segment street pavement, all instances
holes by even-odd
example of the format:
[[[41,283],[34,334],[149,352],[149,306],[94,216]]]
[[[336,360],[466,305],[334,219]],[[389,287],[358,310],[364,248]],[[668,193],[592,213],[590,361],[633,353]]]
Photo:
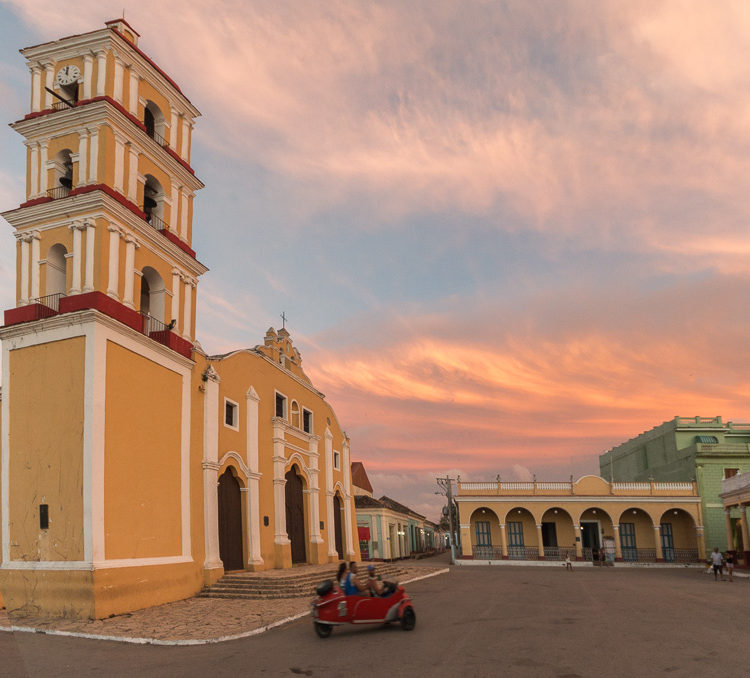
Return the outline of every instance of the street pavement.
[[[724,672],[746,676],[748,661],[748,632],[745,621],[750,595],[750,579],[738,579],[733,583],[716,581],[696,569],[576,568],[572,573],[556,567],[453,567],[450,573],[415,582],[407,587],[414,600],[418,626],[408,633],[397,627],[337,627],[328,640],[316,637],[309,616],[255,637],[218,644],[189,647],[158,647],[20,633],[0,633],[0,676],[211,676],[371,676],[509,676],[570,678],[596,676],[699,676]]]

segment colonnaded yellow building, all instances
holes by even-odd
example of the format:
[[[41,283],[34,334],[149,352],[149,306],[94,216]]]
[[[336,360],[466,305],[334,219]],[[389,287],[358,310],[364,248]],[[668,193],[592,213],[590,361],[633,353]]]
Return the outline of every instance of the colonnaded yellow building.
[[[206,271],[191,247],[194,194],[203,186],[190,165],[191,134],[198,112],[173,80],[138,47],[138,34],[123,20],[114,20],[99,30],[23,49],[31,75],[30,112],[11,126],[23,136],[27,151],[26,202],[3,215],[14,229],[17,242],[17,304],[6,312],[2,338],[2,452],[0,470],[0,588],[9,611],[23,608],[51,615],[101,617],[190,596],[231,569],[263,569],[357,558],[348,441],[325,397],[309,382],[288,331],[269,329],[261,346],[218,356],[206,355],[195,340],[197,278]]]

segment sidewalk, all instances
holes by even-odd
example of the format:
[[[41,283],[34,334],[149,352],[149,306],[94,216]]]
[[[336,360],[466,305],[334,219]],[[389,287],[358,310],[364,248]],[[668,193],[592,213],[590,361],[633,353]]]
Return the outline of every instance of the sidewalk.
[[[311,590],[310,598],[251,600],[194,598],[98,620],[51,619],[17,614],[8,615],[7,610],[0,610],[0,631],[13,632],[35,632],[143,644],[188,645],[214,643],[254,635],[308,614],[310,603],[314,594]],[[409,574],[401,579],[401,584],[448,571],[445,567],[398,563]],[[320,567],[321,574],[333,574],[331,567]],[[283,571],[272,571],[271,576],[283,576]]]

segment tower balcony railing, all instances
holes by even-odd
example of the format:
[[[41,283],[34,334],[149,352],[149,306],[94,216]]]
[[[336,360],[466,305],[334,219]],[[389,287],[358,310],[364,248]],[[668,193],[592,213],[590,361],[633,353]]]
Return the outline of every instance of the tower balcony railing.
[[[66,296],[64,293],[58,293],[35,298],[29,299],[27,320],[39,320],[52,317],[58,315],[60,310],[60,299]]]
[[[70,187],[60,185],[46,190],[46,196],[52,199],[58,199],[67,197],[70,195],[71,189]]]
[[[157,143],[163,147],[168,145],[166,139],[161,135],[157,132],[154,131],[153,133],[149,133],[149,136],[154,139]]]
[[[148,212],[143,208],[141,208],[146,215],[146,222],[153,227],[156,231],[163,231],[168,230],[169,226],[162,218],[152,213]]]
[[[51,107],[53,111],[67,110],[71,108],[75,107],[75,104],[71,105],[66,102],[62,101],[54,101]]]

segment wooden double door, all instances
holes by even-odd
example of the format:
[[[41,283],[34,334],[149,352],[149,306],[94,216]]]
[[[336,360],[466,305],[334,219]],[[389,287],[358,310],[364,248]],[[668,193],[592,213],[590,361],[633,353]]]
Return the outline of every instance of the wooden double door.
[[[243,569],[242,501],[239,482],[229,468],[219,477],[218,492],[219,553],[226,571]]]
[[[298,474],[295,465],[285,475],[286,527],[288,537],[291,543],[291,551],[292,563],[306,563],[305,519],[304,512],[304,482]]]

